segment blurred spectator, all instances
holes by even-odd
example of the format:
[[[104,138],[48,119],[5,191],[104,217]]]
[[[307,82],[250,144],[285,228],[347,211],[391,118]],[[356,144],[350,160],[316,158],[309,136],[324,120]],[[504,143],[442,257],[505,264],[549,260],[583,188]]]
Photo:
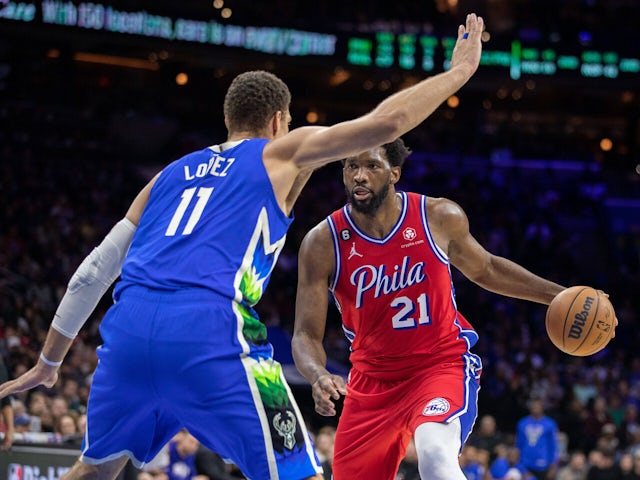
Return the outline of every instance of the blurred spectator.
[[[619,465],[616,464],[615,459],[615,454],[613,451],[605,450],[598,450],[600,453],[590,467],[587,476],[587,480],[621,480],[622,474]]]
[[[67,378],[63,380],[62,395],[67,405],[68,409],[77,413],[81,413],[84,409],[79,396],[79,384],[75,379],[71,378]]]
[[[30,428],[31,418],[28,414],[25,413],[15,416],[14,421],[14,425],[15,433],[25,433],[30,432]]]
[[[640,453],[636,453],[631,455],[632,459],[632,466],[631,470],[623,475],[622,480],[640,480]]]
[[[585,454],[581,451],[573,451],[570,455],[568,464],[560,468],[556,477],[555,480],[586,480],[588,471],[588,467]]]
[[[56,419],[55,433],[57,433],[64,437],[65,436],[76,435],[78,432],[77,426],[76,419],[72,414],[67,413],[62,415]]]
[[[77,421],[77,425],[78,433],[82,435],[84,435],[86,428],[87,419],[87,415],[84,413],[78,416]]]
[[[478,455],[478,448],[477,448],[468,442],[463,446],[460,458],[460,465],[463,473],[467,480],[483,480],[485,473],[488,469],[479,462]]]
[[[617,451],[619,447],[620,442],[617,436],[617,431],[616,426],[612,423],[608,423],[602,426],[601,433],[596,444],[596,448],[602,450]]]
[[[315,444],[316,452],[323,468],[324,472],[324,479],[332,479],[332,467],[335,437],[335,428],[330,426],[325,426],[319,430],[315,437]]]
[[[580,450],[584,452],[589,451],[583,431],[585,422],[588,415],[588,411],[585,405],[573,396],[568,403],[559,419],[561,430],[567,433],[568,437],[568,450]]]
[[[534,398],[530,402],[530,414],[519,421],[517,426],[515,444],[520,452],[521,463],[526,470],[533,474],[537,480],[546,480],[554,475],[558,460],[558,430],[556,422],[544,414],[542,399]]]
[[[521,460],[520,450],[516,447],[512,445],[502,444],[496,445],[496,451],[497,455],[495,459],[491,464],[490,469],[490,475],[493,480],[502,480],[507,478],[507,475],[516,476],[517,471],[523,479],[532,479],[534,476],[529,475]]]
[[[607,412],[607,405],[606,400],[603,396],[599,395],[593,399],[592,404],[586,419],[583,431],[586,443],[585,447],[589,450],[597,447],[597,443],[602,433],[603,427],[607,424],[613,424],[613,421]]]
[[[504,435],[497,429],[495,417],[489,414],[486,414],[481,416],[470,436],[467,443],[476,447],[477,449],[484,450],[489,454],[490,461],[494,460],[496,456],[495,447],[499,444],[504,442]]]
[[[522,473],[519,469],[515,468],[510,468],[506,473],[504,477],[502,478],[505,480],[523,480],[523,477],[524,478]]]
[[[638,415],[638,408],[635,403],[627,403],[624,410],[624,414],[620,428],[620,438],[622,447],[625,448],[633,444],[636,436],[639,432],[640,426]]]
[[[2,443],[0,445],[0,450],[10,450],[13,444],[14,424],[14,413],[12,403],[12,397],[8,396],[0,399],[0,431],[3,435]],[[0,384],[8,380],[8,373],[1,354],[0,355]]]
[[[195,459],[196,471],[201,475],[208,477],[208,480],[236,480],[243,477],[235,465],[225,463],[223,459],[216,453],[201,445],[200,445],[196,453]]]
[[[169,464],[169,444],[166,444],[154,458],[143,466],[141,470],[136,473],[136,480],[169,480],[169,477],[165,470]],[[132,474],[126,475],[129,472],[135,472],[136,470],[130,462],[128,462],[125,469],[125,477],[130,478],[134,475]]]
[[[634,465],[633,464],[634,460],[633,459],[633,455],[629,453],[625,452],[620,455],[618,461],[619,469],[620,467],[621,478],[625,478],[632,473]]]
[[[69,406],[65,397],[61,395],[57,395],[51,399],[51,412],[55,420],[63,415],[64,415],[69,413]]]
[[[183,430],[175,435],[169,443],[168,451],[169,453],[169,460],[168,464],[165,468],[165,472],[168,476],[169,480],[207,480],[206,476],[198,474],[195,460],[197,451],[200,444],[198,440],[186,430]]]

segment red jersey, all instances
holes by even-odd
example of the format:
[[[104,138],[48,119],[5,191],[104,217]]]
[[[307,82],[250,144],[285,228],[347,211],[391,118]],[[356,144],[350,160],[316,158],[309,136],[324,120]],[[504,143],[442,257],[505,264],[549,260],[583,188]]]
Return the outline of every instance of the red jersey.
[[[336,273],[330,288],[342,317],[343,329],[351,344],[350,359],[355,369],[384,380],[403,379],[425,366],[453,358],[459,358],[475,344],[478,337],[472,327],[457,310],[448,257],[436,244],[430,233],[427,218],[426,197],[415,193],[397,192],[402,201],[402,211],[396,224],[385,238],[379,239],[368,236],[357,227],[349,212],[348,205],[327,217],[333,241],[336,266]]]

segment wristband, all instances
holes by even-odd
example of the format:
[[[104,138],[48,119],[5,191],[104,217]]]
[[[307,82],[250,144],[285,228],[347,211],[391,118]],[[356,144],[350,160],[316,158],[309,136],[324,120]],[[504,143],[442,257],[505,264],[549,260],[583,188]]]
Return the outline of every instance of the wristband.
[[[41,352],[39,357],[42,362],[49,366],[54,367],[59,367],[63,362],[62,360],[60,361],[55,362],[50,360],[46,358],[42,352]]]

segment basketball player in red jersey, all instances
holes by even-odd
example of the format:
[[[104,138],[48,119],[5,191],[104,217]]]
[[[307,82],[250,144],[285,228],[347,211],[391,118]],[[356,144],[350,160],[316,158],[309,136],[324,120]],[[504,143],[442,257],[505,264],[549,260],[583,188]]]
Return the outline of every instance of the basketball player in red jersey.
[[[394,190],[408,152],[401,139],[344,160],[343,178],[349,202],[305,235],[300,252],[295,326],[292,346],[296,366],[312,385],[316,411],[325,416],[336,415],[334,401],[348,393],[343,379],[326,371],[326,355],[322,345],[330,290],[342,315],[344,333],[351,342],[352,369],[349,376],[348,395],[346,396],[336,435],[333,474],[335,480],[376,479],[393,480],[407,445],[413,435],[419,456],[420,477],[429,480],[465,480],[457,458],[476,418],[481,360],[469,350],[477,342],[477,333],[457,310],[450,269],[452,264],[472,281],[495,293],[548,304],[564,287],[537,276],[505,258],[490,255],[470,234],[467,216],[458,204],[445,198],[433,198]]]

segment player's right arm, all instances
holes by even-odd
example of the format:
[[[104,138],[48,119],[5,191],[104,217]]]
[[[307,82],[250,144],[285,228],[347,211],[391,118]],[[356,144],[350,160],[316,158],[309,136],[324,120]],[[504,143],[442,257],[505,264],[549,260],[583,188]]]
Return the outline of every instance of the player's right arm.
[[[297,129],[267,145],[264,152],[265,159],[292,160],[297,168],[318,167],[330,162],[358,154],[367,150],[392,141],[416,127],[426,119],[433,111],[467,82],[478,68],[481,54],[481,35],[484,28],[483,19],[471,13],[466,20],[466,25],[460,25],[456,44],[452,53],[451,68],[447,71],[426,79],[413,86],[396,93],[383,101],[371,112],[357,119],[340,123],[330,127],[305,127]]]
[[[121,268],[132,241],[136,229],[149,197],[151,189],[159,174],[143,188],[133,201],[124,218],[117,223],[98,246],[87,256],[71,277],[65,293],[58,307],[44,343],[41,354],[35,366],[19,377],[0,385],[0,398],[41,385],[52,387],[57,380],[59,367],[70,348],[77,334],[95,308],[100,299],[120,274]]]
[[[343,377],[331,374],[326,368],[327,359],[323,344],[328,306],[328,286],[335,269],[332,240],[327,222],[322,222],[315,227],[304,237],[299,251],[298,278],[294,332],[292,342],[292,352],[297,369],[310,382],[316,410],[320,415],[331,416],[336,414],[334,401],[347,393]]]

